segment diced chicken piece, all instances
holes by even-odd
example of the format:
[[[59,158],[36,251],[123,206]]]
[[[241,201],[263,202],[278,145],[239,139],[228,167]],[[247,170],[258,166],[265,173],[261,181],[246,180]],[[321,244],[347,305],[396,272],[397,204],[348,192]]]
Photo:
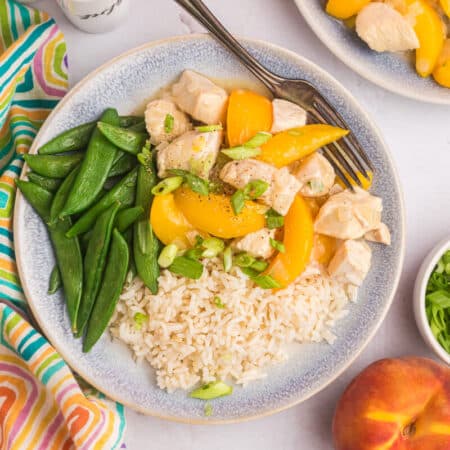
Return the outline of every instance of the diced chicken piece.
[[[333,187],[335,179],[335,173],[333,168],[326,158],[322,154],[315,152],[304,160],[293,174],[298,179],[302,185],[300,192],[303,195],[307,197],[316,197],[328,194],[331,188]]]
[[[355,187],[355,192],[346,190],[329,198],[321,208],[315,220],[315,232],[344,240],[351,239],[358,239],[363,237],[365,233],[379,227],[381,223],[382,201],[379,197],[372,196],[366,191]]]
[[[370,3],[361,10],[357,16],[356,21],[356,31],[360,38],[366,42],[371,49],[380,52],[388,51],[393,52],[405,51],[415,49],[419,47],[419,41],[412,24],[406,18],[390,5],[384,3],[377,2]]]
[[[382,223],[381,223],[379,227],[368,232],[363,236],[366,240],[387,245],[391,245],[391,235],[389,229],[386,224]]]
[[[209,125],[224,123],[226,112],[228,97],[227,91],[215,84],[207,78],[192,71],[186,69],[182,74],[178,82],[173,85],[172,90],[172,96],[179,108],[199,121]]]
[[[305,110],[299,106],[291,102],[280,99],[274,99],[272,103],[273,109],[273,123],[271,131],[273,134],[294,128],[305,126],[307,119],[307,114]]]
[[[250,233],[243,237],[233,240],[232,247],[236,250],[242,252],[246,252],[253,256],[257,258],[268,259],[274,254],[275,250],[270,243],[270,239],[274,238],[276,230],[270,230],[265,228],[255,232]]]
[[[371,265],[371,249],[364,241],[346,240],[338,248],[328,267],[328,271],[331,276],[340,282],[357,286],[360,286],[366,277]]]
[[[169,142],[190,130],[192,126],[187,115],[178,109],[174,102],[160,99],[152,101],[148,104],[145,113],[145,119],[147,131],[150,135],[150,140],[153,145],[157,145],[163,142]],[[172,118],[171,130],[166,132],[168,116]]]
[[[278,169],[268,164],[252,159],[233,161],[226,164],[222,169],[220,173],[220,178],[227,183],[238,189],[243,189],[250,181],[261,180],[269,184],[268,188],[262,196],[258,200],[271,207],[280,214],[284,216],[288,212],[293,201],[301,186],[299,181],[292,175],[286,167]]]
[[[180,169],[187,170],[204,179],[208,179],[211,169],[215,163],[222,141],[223,133],[220,131],[201,133],[194,131],[190,131],[177,138],[176,140],[167,145],[162,144],[157,149],[158,177],[163,178],[170,175],[166,172],[170,169]]]

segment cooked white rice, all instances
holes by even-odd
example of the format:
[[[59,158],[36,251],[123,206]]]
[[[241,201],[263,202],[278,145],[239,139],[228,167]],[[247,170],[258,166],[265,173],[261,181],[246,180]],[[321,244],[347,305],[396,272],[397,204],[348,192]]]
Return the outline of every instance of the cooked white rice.
[[[312,266],[295,282],[286,289],[274,292],[257,287],[238,269],[233,269],[232,273],[225,273],[221,263],[217,260],[208,264],[201,279],[196,281],[177,276],[166,270],[160,275],[158,295],[152,295],[140,279],[129,276],[110,327],[111,334],[129,345],[138,361],[147,360],[156,371],[158,386],[170,392],[179,389],[190,389],[199,382],[206,383],[217,379],[232,380],[236,383],[245,385],[249,381],[265,377],[268,366],[287,359],[287,344],[326,341],[332,345],[335,337],[331,330],[336,320],[344,316],[349,298],[355,294],[331,278],[319,266]],[[134,318],[136,313],[145,313],[149,317],[138,331]],[[226,306],[221,309],[213,302],[217,295]]]

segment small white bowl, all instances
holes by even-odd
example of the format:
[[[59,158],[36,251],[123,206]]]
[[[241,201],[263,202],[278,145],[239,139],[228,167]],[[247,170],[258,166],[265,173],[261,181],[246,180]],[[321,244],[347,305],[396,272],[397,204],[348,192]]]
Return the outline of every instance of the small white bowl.
[[[446,238],[437,244],[426,257],[420,268],[416,279],[413,296],[415,319],[420,332],[425,341],[434,352],[445,362],[450,366],[450,355],[440,344],[434,336],[431,330],[426,313],[425,306],[425,302],[426,290],[429,279],[434,269],[442,255],[448,250],[450,249],[450,239]]]

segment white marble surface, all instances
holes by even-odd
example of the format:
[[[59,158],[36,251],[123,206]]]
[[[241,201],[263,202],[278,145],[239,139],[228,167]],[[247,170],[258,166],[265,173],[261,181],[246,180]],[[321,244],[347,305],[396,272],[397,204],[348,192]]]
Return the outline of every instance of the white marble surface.
[[[407,211],[407,246],[405,267],[397,295],[388,316],[375,337],[355,363],[334,383],[309,401],[274,416],[247,423],[223,426],[192,426],[168,422],[127,411],[128,422],[127,445],[129,449],[174,450],[251,450],[326,450],[332,448],[330,427],[333,411],[338,398],[351,379],[368,364],[380,358],[414,354],[432,356],[421,339],[414,323],[411,302],[415,275],[426,252],[439,240],[450,233],[450,202],[449,197],[450,137],[449,118],[450,108],[424,104],[399,97],[373,85],[355,74],[329,52],[312,33],[298,12],[292,0],[207,0],[208,4],[235,34],[266,40],[281,45],[310,59],[331,73],[352,92],[378,124],[394,156],[403,185]],[[39,0],[35,4],[53,15],[65,33],[68,42],[72,84],[102,63],[130,48],[149,41],[199,30],[170,0],[129,0],[132,5],[130,18],[119,30],[103,35],[87,35],[73,28],[58,9],[54,0]]]

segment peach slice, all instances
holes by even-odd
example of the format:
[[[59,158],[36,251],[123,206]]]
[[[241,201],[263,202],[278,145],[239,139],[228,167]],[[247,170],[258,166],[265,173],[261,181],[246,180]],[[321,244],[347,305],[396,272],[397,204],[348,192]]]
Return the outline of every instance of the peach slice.
[[[326,6],[326,12],[331,15],[339,19],[348,19],[353,16],[357,14],[363,7],[370,3],[370,0],[329,0]]]
[[[450,88],[450,39],[446,39],[444,46],[433,74],[435,81],[445,87]]]

